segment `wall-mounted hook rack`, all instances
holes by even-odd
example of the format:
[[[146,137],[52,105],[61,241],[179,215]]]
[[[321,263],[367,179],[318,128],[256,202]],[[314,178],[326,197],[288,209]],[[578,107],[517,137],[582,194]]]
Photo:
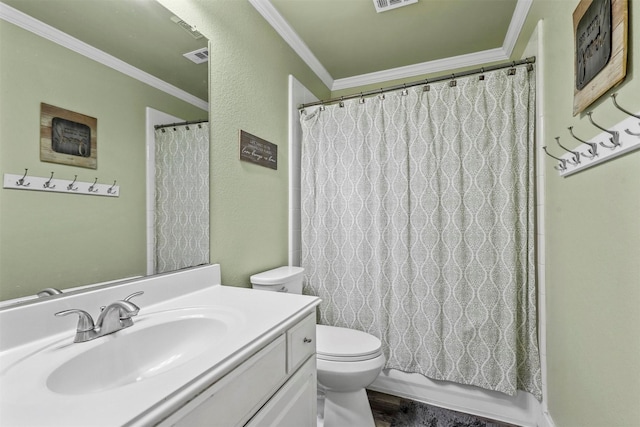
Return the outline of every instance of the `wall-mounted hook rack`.
[[[566,177],[593,166],[597,165],[633,151],[640,149],[640,136],[622,132],[638,121],[635,115],[631,115],[611,128],[606,129],[593,122],[590,112],[588,115],[589,121],[595,126],[604,131],[587,141],[581,139],[574,134],[572,126],[568,128],[571,135],[577,140],[590,147],[587,151],[581,151],[577,148],[570,150],[561,146],[564,150],[569,151],[559,158],[549,155],[562,162],[559,166],[554,166],[558,170],[560,176]],[[578,152],[582,158],[581,162],[575,165],[575,152]],[[608,149],[602,150],[598,150],[598,144]],[[611,144],[601,142],[608,139]]]
[[[53,171],[49,177],[40,177],[27,175],[28,169],[25,169],[24,175],[8,174],[4,173],[4,189],[11,189],[50,192],[60,193],[92,195],[96,196],[119,197],[119,186],[113,185],[97,183],[97,177],[94,182],[82,182],[77,180],[77,174],[73,180],[54,179]]]
[[[611,96],[614,106],[623,112],[630,116],[640,120],[640,113],[639,115],[633,114],[624,108],[623,108],[617,103],[616,99],[617,93],[613,93]],[[625,132],[630,135],[635,136],[640,136],[640,132],[633,132],[628,129],[624,129],[624,133]],[[639,120],[638,125],[640,125],[640,121]]]

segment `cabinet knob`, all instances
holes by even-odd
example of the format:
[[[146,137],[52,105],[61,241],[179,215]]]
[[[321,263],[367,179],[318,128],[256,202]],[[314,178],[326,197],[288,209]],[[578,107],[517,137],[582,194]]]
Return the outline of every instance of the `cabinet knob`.
[[[309,338],[305,337],[303,340],[304,343],[311,343],[313,340]]]

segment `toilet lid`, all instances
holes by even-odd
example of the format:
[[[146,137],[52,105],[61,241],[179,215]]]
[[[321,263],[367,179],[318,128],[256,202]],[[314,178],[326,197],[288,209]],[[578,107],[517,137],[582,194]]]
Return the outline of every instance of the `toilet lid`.
[[[357,361],[373,359],[381,354],[381,341],[373,335],[357,330],[339,327],[323,325],[316,325],[316,345],[317,357],[324,360],[343,361]]]

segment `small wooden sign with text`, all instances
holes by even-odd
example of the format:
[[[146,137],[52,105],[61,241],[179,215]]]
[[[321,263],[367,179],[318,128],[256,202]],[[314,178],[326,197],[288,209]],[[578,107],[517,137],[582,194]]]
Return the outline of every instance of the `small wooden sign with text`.
[[[277,145],[274,144],[241,130],[240,133],[240,160],[241,160],[253,163],[276,170],[277,170]]]

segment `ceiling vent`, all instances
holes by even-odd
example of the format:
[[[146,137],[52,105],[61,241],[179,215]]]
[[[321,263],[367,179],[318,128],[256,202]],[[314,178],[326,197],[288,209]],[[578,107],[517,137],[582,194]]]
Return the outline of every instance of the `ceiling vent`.
[[[373,0],[376,10],[379,13],[416,3],[419,1],[417,0]]]
[[[208,47],[206,47],[187,53],[183,54],[183,56],[197,64],[200,64],[208,61],[209,57]]]
[[[184,21],[180,18],[176,16],[173,16],[170,18],[172,22],[176,23],[178,25],[190,34],[195,40],[199,39],[203,37],[204,36],[193,27],[191,25]]]

